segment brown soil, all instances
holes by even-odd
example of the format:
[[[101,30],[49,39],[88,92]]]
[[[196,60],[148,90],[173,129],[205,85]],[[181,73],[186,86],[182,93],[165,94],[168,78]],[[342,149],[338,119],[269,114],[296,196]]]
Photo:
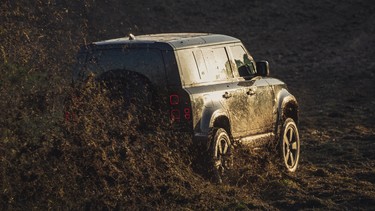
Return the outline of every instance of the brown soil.
[[[264,209],[375,210],[375,200],[375,4],[368,0],[268,1],[216,0],[198,1],[148,0],[127,2],[112,0],[101,1],[85,0],[71,2],[70,1],[37,1],[32,4],[25,1],[2,1],[0,9],[0,62],[1,67],[0,92],[1,101],[0,136],[1,180],[0,205],[1,209],[45,209],[49,208],[92,209],[108,208],[117,209]],[[238,158],[231,182],[226,185],[214,185],[192,170],[188,139],[156,129],[152,132],[142,132],[138,126],[144,120],[120,112],[123,118],[109,114],[119,104],[107,105],[100,94],[88,99],[88,104],[80,105],[88,118],[77,120],[78,127],[66,126],[62,120],[63,101],[70,92],[70,73],[79,44],[93,41],[125,36],[130,32],[134,34],[173,32],[206,32],[226,34],[241,38],[256,60],[265,59],[270,62],[271,75],[284,80],[300,103],[300,131],[302,142],[302,158],[300,168],[293,174],[280,172],[274,162],[277,158],[261,150],[238,149]]]

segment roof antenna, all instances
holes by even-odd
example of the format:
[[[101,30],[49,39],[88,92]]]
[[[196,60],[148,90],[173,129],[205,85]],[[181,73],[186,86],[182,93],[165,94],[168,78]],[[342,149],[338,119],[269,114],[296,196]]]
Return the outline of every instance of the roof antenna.
[[[131,33],[129,33],[129,40],[135,40],[137,38]]]

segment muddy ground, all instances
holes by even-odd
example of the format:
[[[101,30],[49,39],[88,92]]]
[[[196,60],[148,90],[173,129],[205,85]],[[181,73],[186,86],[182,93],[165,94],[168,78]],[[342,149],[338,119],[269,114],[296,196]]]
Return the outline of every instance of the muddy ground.
[[[375,210],[375,5],[372,1],[360,0],[276,1],[212,0],[202,1],[126,1],[109,0],[105,1],[79,1],[74,3],[62,1],[37,2],[36,4],[6,1],[1,3],[1,35],[2,73],[6,75],[1,82],[2,133],[0,149],[2,161],[2,191],[0,201],[4,209],[45,208],[83,208],[94,209],[96,205],[112,209],[129,207],[141,209],[264,209]],[[270,63],[271,75],[283,80],[298,99],[300,106],[300,131],[302,143],[301,164],[297,172],[292,174],[279,172],[272,162],[273,157],[259,150],[238,150],[238,171],[233,174],[232,182],[226,185],[212,184],[191,170],[186,148],[176,146],[177,137],[167,136],[166,146],[158,146],[156,151],[142,151],[139,155],[146,161],[141,161],[134,167],[116,166],[122,173],[115,180],[126,185],[99,186],[94,191],[95,181],[107,176],[105,172],[91,177],[93,169],[82,168],[88,164],[82,161],[91,157],[80,158],[80,153],[70,155],[72,143],[69,134],[80,140],[89,140],[74,133],[55,132],[52,125],[60,124],[61,107],[59,103],[69,88],[69,72],[73,65],[75,52],[82,43],[124,36],[129,33],[138,34],[173,32],[207,32],[231,35],[241,39],[256,60],[267,59]],[[48,78],[51,84],[27,82],[31,80],[34,73],[41,78]],[[46,172],[52,169],[62,175],[78,171],[77,176],[70,174],[66,177],[75,181],[70,183],[56,173]],[[178,151],[177,156],[167,155],[168,146]],[[59,164],[59,160],[75,164],[66,169]],[[60,186],[51,182],[49,187],[40,181],[61,181]],[[45,152],[46,160],[37,160],[37,154]],[[16,85],[21,79],[16,77],[21,77],[28,89]],[[30,115],[35,126],[28,130],[29,119]],[[139,139],[149,139],[150,135],[142,134]],[[164,140],[158,131],[156,140]],[[22,68],[22,74],[12,73]],[[35,90],[31,98],[28,90]],[[148,166],[155,162],[162,166]],[[163,157],[161,161],[155,161],[156,157]],[[8,77],[9,70],[13,75]],[[50,120],[53,124],[44,123]],[[118,137],[126,138],[126,134]],[[87,141],[87,146],[93,146]]]

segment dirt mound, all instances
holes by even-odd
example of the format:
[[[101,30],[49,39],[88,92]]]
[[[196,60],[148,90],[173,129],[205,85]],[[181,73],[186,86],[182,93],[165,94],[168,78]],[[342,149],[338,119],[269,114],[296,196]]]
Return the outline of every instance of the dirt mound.
[[[291,1],[203,1],[158,1],[126,2],[114,0],[98,1],[89,0],[73,1],[38,1],[32,3],[25,1],[2,1],[0,8],[0,108],[2,112],[0,120],[0,179],[1,183],[0,206],[3,210],[12,209],[101,209],[228,209],[375,209],[374,163],[375,115],[374,51],[375,7],[371,1]],[[300,126],[302,141],[301,165],[295,174],[279,172],[273,154],[263,150],[236,149],[236,167],[231,174],[231,182],[226,185],[213,184],[192,169],[191,144],[189,137],[166,133],[159,126],[145,132],[141,124],[144,118],[120,109],[121,102],[109,102],[105,94],[92,90],[79,96],[86,96],[86,103],[72,106],[80,111],[78,116],[67,115],[75,123],[67,125],[64,119],[64,107],[67,96],[76,92],[71,87],[71,70],[74,66],[74,58],[79,45],[93,41],[125,36],[130,32],[136,34],[171,32],[208,32],[232,35],[241,39],[256,59],[267,59],[271,66],[271,74],[285,81],[299,101],[301,109]]]

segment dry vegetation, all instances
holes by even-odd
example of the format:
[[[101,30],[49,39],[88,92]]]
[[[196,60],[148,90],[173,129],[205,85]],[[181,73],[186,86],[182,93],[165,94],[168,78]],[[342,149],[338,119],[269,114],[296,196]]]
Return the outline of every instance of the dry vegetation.
[[[355,1],[282,1],[198,1],[150,0],[125,2],[116,0],[98,1],[91,0],[69,1],[4,1],[0,2],[0,163],[0,210],[48,209],[98,209],[102,208],[119,209],[308,209],[336,210],[353,209],[373,210],[375,206],[375,71],[375,36],[375,5],[370,1],[363,0]],[[279,172],[270,153],[255,150],[238,150],[237,166],[228,185],[215,185],[192,170],[191,145],[189,137],[164,132],[162,124],[145,131],[142,125],[143,117],[121,109],[122,101],[109,101],[107,92],[92,86],[77,90],[71,86],[71,71],[74,65],[74,56],[80,44],[93,41],[123,36],[130,32],[136,34],[185,31],[221,33],[236,36],[243,40],[256,59],[269,59],[271,66],[271,74],[285,80],[301,104],[302,163],[297,173],[289,174]],[[84,98],[83,104],[71,103],[69,108],[81,113],[72,124],[65,124],[63,111],[66,100],[74,95]]]

